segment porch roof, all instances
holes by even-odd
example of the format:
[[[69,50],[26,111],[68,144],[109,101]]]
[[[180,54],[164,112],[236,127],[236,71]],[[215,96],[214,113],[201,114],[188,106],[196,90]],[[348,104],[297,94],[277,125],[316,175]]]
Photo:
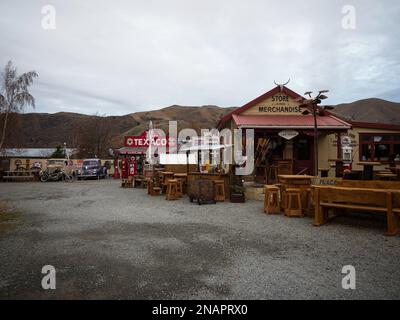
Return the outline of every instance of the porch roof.
[[[312,115],[298,115],[294,116],[278,115],[271,116],[239,115],[232,115],[234,121],[239,128],[255,128],[278,129],[314,129],[314,120]],[[351,128],[351,125],[340,119],[331,115],[326,116],[317,116],[318,129],[329,129],[346,130]]]

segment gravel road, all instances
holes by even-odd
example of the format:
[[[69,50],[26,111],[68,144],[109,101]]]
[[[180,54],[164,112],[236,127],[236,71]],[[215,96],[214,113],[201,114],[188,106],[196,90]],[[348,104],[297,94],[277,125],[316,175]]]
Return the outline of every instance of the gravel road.
[[[251,201],[243,204],[222,203],[200,206],[190,203],[187,198],[174,202],[168,202],[162,197],[149,197],[143,189],[120,189],[117,181],[83,181],[72,183],[0,183],[0,200],[6,201],[14,210],[11,221],[2,221],[0,212],[0,299],[28,298],[39,299],[400,299],[400,237],[385,237],[385,219],[378,216],[342,217],[321,228],[312,227],[312,219],[290,219],[283,216],[268,216],[262,213],[262,202]],[[56,269],[56,290],[44,290],[41,286],[42,277],[41,270],[44,265],[53,265]],[[343,290],[342,285],[342,267],[350,264],[356,268],[356,290]]]

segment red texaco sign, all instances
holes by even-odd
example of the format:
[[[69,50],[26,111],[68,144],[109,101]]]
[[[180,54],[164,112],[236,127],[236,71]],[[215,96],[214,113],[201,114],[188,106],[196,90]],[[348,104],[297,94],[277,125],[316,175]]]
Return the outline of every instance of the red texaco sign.
[[[125,147],[136,148],[144,148],[149,147],[150,143],[149,139],[148,138],[148,132],[146,131],[140,136],[126,136],[125,138],[124,145]],[[167,147],[175,145],[175,140],[171,138],[167,137],[163,137],[155,136],[153,138],[152,146],[159,147]]]

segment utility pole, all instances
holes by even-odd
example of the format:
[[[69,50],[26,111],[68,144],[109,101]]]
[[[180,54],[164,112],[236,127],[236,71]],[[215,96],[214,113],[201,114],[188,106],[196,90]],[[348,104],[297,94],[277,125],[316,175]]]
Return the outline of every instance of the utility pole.
[[[317,105],[321,103],[322,100],[329,98],[324,94],[329,92],[329,90],[321,90],[315,98],[311,97],[312,92],[306,92],[305,95],[307,95],[311,98],[308,100],[301,99],[302,104],[301,107],[309,108],[303,112],[304,116],[310,113],[309,110],[311,106],[314,122],[314,175],[318,177],[319,171],[319,161],[318,156],[319,158],[318,145],[318,123],[317,116],[320,115],[320,109]],[[326,107],[322,109],[327,109],[330,107]]]

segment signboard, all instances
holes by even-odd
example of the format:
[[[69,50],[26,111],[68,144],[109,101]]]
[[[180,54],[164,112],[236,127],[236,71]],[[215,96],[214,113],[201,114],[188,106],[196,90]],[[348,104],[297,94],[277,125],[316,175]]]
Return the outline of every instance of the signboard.
[[[291,140],[298,136],[299,134],[300,133],[294,130],[283,130],[285,131],[281,131],[278,135],[283,138],[287,140]]]
[[[341,143],[343,147],[347,147],[351,146],[352,142],[352,141],[351,137],[347,136],[343,136],[341,139]]]
[[[287,115],[301,115],[303,110],[300,106],[301,104],[300,102],[284,93],[278,93],[261,102],[256,105],[243,113],[245,115],[258,115],[263,114],[274,115],[278,115],[282,114]]]
[[[259,108],[259,112],[262,113],[300,113],[301,111],[301,110],[300,106],[288,106],[285,105],[281,106],[260,106]]]
[[[140,136],[125,136],[124,142],[124,146],[126,147],[133,148],[145,148],[149,147],[150,143],[149,139],[148,138],[148,132],[146,131]],[[174,139],[168,137],[164,137],[154,136],[152,140],[153,140],[152,145],[156,147],[166,147],[175,145],[174,140]]]

